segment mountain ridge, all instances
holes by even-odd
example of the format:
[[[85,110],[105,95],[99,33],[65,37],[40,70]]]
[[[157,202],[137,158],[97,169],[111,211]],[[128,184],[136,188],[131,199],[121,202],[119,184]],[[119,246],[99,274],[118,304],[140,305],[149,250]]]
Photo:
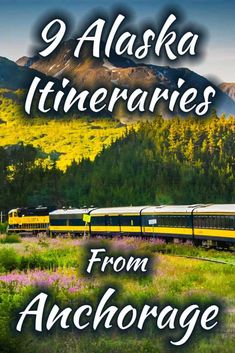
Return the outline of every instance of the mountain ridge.
[[[2,57],[0,55],[0,88],[9,89],[9,90],[26,89],[28,88],[34,76],[38,75],[42,80],[46,80],[47,78],[45,74],[41,72],[39,72],[33,69],[28,69],[27,67],[18,65],[13,61],[9,60],[8,58]]]
[[[217,100],[213,106],[216,110],[218,115],[224,113],[227,115],[231,114],[235,115],[235,102],[223,91],[204,77],[194,72],[187,68],[172,68],[168,66],[159,66],[151,64],[137,63],[123,56],[119,56],[112,51],[108,60],[105,56],[103,46],[101,49],[101,57],[97,59],[90,56],[90,49],[88,45],[82,49],[80,59],[73,58],[73,53],[76,41],[71,39],[62,43],[50,57],[43,58],[38,55],[19,58],[15,63],[9,61],[5,68],[0,57],[0,88],[7,88],[11,89],[28,88],[31,78],[36,75],[45,79],[52,78],[59,81],[64,77],[68,78],[74,86],[81,88],[95,88],[99,83],[99,87],[105,87],[110,90],[116,86],[121,87],[126,87],[133,89],[138,87],[146,90],[150,90],[155,87],[166,88],[170,90],[178,89],[177,83],[179,78],[186,80],[180,93],[191,87],[195,87],[198,91],[198,101],[204,101],[203,88],[210,85],[215,88]],[[179,115],[179,110],[176,109],[174,113]],[[12,69],[13,73],[5,74]],[[161,111],[167,116],[166,111]]]
[[[220,83],[219,87],[222,91],[226,93],[234,102],[235,100],[235,83],[231,83],[225,82],[221,84]]]
[[[73,53],[77,43],[75,39],[71,39],[62,43],[50,57],[43,58],[38,55],[29,58],[24,57],[17,60],[17,64],[26,67],[31,68],[50,76],[59,79],[63,77],[69,78],[74,86],[88,88],[97,86],[97,83],[110,89],[117,85],[120,87],[125,87],[134,88],[139,87],[148,90],[155,86],[172,89],[178,89],[177,84],[179,78],[185,79],[184,89],[194,87],[198,89],[199,94],[199,99],[204,100],[201,92],[203,87],[211,85],[216,89],[217,95],[217,101],[214,106],[220,116],[223,112],[227,115],[231,114],[235,114],[235,102],[222,90],[206,78],[194,72],[187,68],[172,68],[168,66],[161,66],[150,64],[140,63],[136,63],[132,60],[123,56],[118,56],[112,49],[108,59],[104,53],[104,43],[101,43],[101,54],[100,58],[95,58],[90,55],[91,51],[90,45],[83,46],[79,58],[74,58]]]

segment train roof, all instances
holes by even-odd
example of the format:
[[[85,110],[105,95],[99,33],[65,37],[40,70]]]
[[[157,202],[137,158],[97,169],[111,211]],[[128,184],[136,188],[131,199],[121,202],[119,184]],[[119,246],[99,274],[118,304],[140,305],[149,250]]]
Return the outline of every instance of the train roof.
[[[198,208],[194,210],[194,213],[208,214],[212,213],[213,214],[235,214],[235,204],[212,204],[205,207],[198,207]]]
[[[10,210],[9,213],[19,211],[35,210],[44,210],[55,209],[55,207],[53,206],[39,206],[33,207],[33,206],[31,207],[20,207],[13,209]]]
[[[7,213],[10,214],[14,212],[17,212],[17,208],[13,209],[12,209]]]
[[[165,213],[169,214],[174,213],[191,213],[193,209],[195,209],[198,207],[203,207],[206,205],[200,205],[196,204],[194,205],[168,205],[154,206],[148,207],[143,210],[142,214],[156,214],[160,213],[165,214]]]
[[[9,215],[15,212],[17,213],[19,217],[26,216],[45,216],[49,214],[49,212],[50,212],[56,209],[56,207],[54,206],[40,206],[42,205],[35,207],[32,206],[28,207],[20,207],[13,209],[11,209],[8,213]]]
[[[49,215],[61,215],[82,214],[86,214],[95,208],[82,208],[84,209],[72,208],[66,209],[62,208],[64,209],[58,209],[49,213]]]
[[[90,214],[93,215],[103,215],[118,214],[116,215],[122,214],[131,215],[140,214],[141,211],[147,207],[151,207],[149,206],[130,206],[128,207],[120,207],[102,208],[98,208],[93,210]]]
[[[171,205],[149,206],[134,206],[102,208],[79,208],[57,209],[49,213],[49,215],[62,215],[85,214],[89,213],[92,215],[115,215],[124,214],[129,215],[142,214],[176,214],[191,213],[193,209],[193,214],[235,214],[235,204],[195,204],[193,205]],[[34,209],[37,210],[44,209],[44,207],[39,207]],[[13,209],[8,213],[15,211],[20,209]]]

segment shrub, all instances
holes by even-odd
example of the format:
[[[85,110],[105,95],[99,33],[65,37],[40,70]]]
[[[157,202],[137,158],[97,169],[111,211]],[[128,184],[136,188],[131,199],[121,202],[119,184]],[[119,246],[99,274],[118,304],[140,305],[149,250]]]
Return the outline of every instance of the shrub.
[[[0,266],[1,268],[6,270],[7,271],[11,271],[17,268],[19,268],[18,267],[20,263],[20,259],[15,250],[10,248],[6,248],[4,249],[0,249]]]
[[[7,223],[0,223],[0,234],[2,234],[6,233],[7,227]]]
[[[12,235],[7,235],[0,239],[0,242],[5,244],[6,243],[20,243],[21,241],[21,239],[19,235],[17,234],[10,234]]]

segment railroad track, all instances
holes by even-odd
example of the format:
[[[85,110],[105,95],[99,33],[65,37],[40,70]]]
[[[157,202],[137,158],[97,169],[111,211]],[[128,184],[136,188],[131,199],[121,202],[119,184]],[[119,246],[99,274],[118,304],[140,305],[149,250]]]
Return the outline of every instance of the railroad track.
[[[203,261],[215,263],[226,265],[228,265],[235,266],[235,263],[225,261],[221,260],[214,259],[202,257],[193,256],[185,255],[179,255],[168,253],[168,255],[178,257],[191,259]],[[163,254],[167,254],[166,252],[162,252]]]
[[[191,259],[203,261],[227,265],[235,266],[235,256],[234,259],[234,263],[221,260],[204,257],[200,257],[196,256],[184,255],[176,254],[166,251],[168,250],[164,251],[163,249],[158,251],[160,252],[159,253],[163,254],[177,257],[181,257]],[[234,249],[225,249],[227,250],[226,251],[230,253],[234,253],[235,252]],[[203,246],[200,247],[200,248],[208,250],[213,249],[215,248],[206,248]],[[104,239],[102,238],[107,239],[107,237],[97,236],[93,237],[93,239],[98,237]],[[215,250],[220,251],[222,252],[225,251],[223,248],[220,248]]]

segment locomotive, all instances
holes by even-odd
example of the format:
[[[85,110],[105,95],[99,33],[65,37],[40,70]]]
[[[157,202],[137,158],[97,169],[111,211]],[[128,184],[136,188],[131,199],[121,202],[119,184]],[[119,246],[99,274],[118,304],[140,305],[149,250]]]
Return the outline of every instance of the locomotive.
[[[55,209],[55,207],[47,207],[40,206],[36,207],[30,207],[18,208],[10,210],[8,214],[8,232],[16,232],[14,233],[21,232],[19,233],[26,232],[31,232],[35,234],[39,232],[44,232],[49,226],[49,213]]]

